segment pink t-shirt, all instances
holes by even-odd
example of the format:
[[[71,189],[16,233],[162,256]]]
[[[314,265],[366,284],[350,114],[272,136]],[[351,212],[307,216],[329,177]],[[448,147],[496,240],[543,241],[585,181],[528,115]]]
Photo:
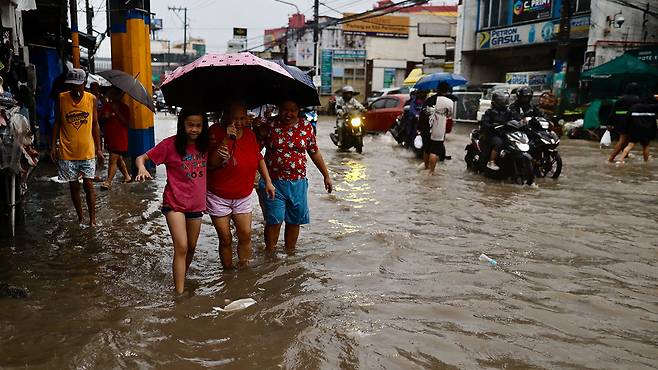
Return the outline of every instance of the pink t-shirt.
[[[175,135],[164,140],[146,153],[149,159],[157,165],[165,163],[167,176],[167,182],[163,196],[163,205],[172,209],[178,212],[201,212],[206,210],[206,194],[207,188],[206,183],[207,155],[198,151],[195,145],[189,145],[186,150],[186,155],[181,158],[175,147]]]

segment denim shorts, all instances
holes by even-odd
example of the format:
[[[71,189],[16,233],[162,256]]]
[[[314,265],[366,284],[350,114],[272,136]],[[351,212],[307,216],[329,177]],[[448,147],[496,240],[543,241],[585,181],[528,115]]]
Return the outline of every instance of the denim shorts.
[[[96,170],[96,158],[84,160],[59,160],[58,165],[59,179],[66,182],[77,181],[81,176],[85,179],[94,179]]]
[[[287,180],[272,180],[273,184],[276,190],[276,194],[274,199],[270,199],[265,192],[265,183],[261,180],[259,183],[259,191],[264,207],[263,211],[267,225],[276,225],[280,224],[285,220],[286,224],[299,225],[308,224],[310,220],[309,210],[307,201],[308,181],[305,177],[304,179],[291,181]]]
[[[202,218],[203,214],[203,212],[183,212],[185,216],[186,219],[193,219]],[[174,211],[173,209],[167,206],[163,206],[161,209],[162,214],[166,216],[169,212]]]

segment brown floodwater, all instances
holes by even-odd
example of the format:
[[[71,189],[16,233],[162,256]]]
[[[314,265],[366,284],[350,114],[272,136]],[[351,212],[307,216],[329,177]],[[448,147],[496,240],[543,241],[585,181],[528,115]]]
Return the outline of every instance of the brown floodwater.
[[[463,156],[469,127],[457,127],[446,146],[453,159],[439,165],[436,177],[422,176],[412,154],[396,146],[389,135],[367,137],[363,155],[336,152],[328,137],[333,121],[325,117],[320,124],[320,146],[334,178],[335,193],[325,194],[318,171],[309,168],[312,223],[303,229],[296,254],[267,257],[263,252],[262,215],[256,210],[254,224],[255,253],[250,269],[223,272],[219,263],[216,234],[206,215],[184,295],[173,295],[171,271],[172,247],[167,227],[158,209],[165,178],[162,167],[154,182],[127,185],[115,184],[112,192],[99,192],[97,229],[77,226],[66,186],[46,180],[55,172],[44,164],[31,188],[24,222],[14,243],[0,238],[0,281],[30,290],[26,299],[0,298],[0,368],[73,369],[191,369],[214,368],[239,369],[425,369],[652,369],[658,365],[658,160],[644,165],[637,155],[625,165],[608,165],[598,143],[564,140],[560,148],[566,168],[558,181],[540,179],[537,186],[524,187],[486,179],[466,171]],[[251,297],[258,303],[244,310],[227,313],[213,309],[231,300]],[[174,131],[174,120],[159,116],[156,122],[158,141]],[[477,259],[482,252],[499,261],[494,268]]]

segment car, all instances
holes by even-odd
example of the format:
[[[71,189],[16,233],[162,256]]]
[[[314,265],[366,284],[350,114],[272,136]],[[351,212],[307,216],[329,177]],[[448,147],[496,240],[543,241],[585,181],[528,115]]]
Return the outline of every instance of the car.
[[[401,87],[388,88],[377,90],[372,91],[365,101],[366,108],[368,106],[378,98],[389,95],[400,94],[409,94],[411,90],[411,86],[405,86]]]
[[[391,94],[375,99],[369,107],[365,115],[365,128],[367,132],[386,132],[394,125],[396,118],[403,113],[405,104],[410,98],[408,94]]]
[[[155,90],[153,94],[153,98],[154,108],[158,111],[162,111],[166,109],[166,103],[164,97],[164,96],[161,90]]]

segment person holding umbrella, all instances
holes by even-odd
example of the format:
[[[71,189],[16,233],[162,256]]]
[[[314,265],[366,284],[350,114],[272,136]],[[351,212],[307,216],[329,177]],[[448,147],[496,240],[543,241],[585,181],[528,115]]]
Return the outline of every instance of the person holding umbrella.
[[[102,161],[103,155],[100,143],[100,131],[97,117],[96,98],[90,93],[84,91],[86,75],[84,70],[75,68],[68,71],[64,83],[70,86],[70,91],[60,93],[58,97],[50,151],[51,160],[58,164],[59,178],[69,183],[71,195],[77,215],[79,223],[83,223],[83,214],[79,178],[83,177],[83,187],[85,191],[90,226],[96,226],[96,196],[93,185],[96,167],[96,160]]]
[[[219,238],[219,254],[224,271],[233,267],[232,256],[232,239],[230,223],[232,219],[238,239],[237,250],[239,262],[238,267],[247,265],[251,253],[252,211],[251,196],[253,192],[255,176],[258,170],[263,180],[265,192],[268,198],[273,199],[275,195],[275,189],[271,181],[255,135],[251,129],[245,126],[248,120],[246,104],[239,102],[231,102],[226,107],[219,123],[213,124],[210,128],[210,145],[208,161],[209,171],[208,175],[207,212],[211,217]]]
[[[118,167],[122,174],[124,183],[129,183],[133,181],[123,157],[128,154],[128,132],[130,112],[128,106],[121,101],[124,94],[121,90],[115,87],[110,87],[107,93],[109,101],[101,108],[100,116],[103,123],[105,141],[105,145],[110,155],[107,178],[101,185],[101,189],[106,190],[111,189],[113,179],[116,173]]]
[[[327,192],[331,194],[333,186],[331,178],[316,141],[312,126],[299,116],[300,108],[297,102],[291,99],[286,99],[280,104],[278,116],[261,126],[259,131],[266,149],[265,160],[273,184],[276,189],[275,198],[266,197],[267,185],[262,178],[259,184],[259,191],[263,206],[263,212],[265,219],[265,237],[266,251],[275,252],[283,222],[286,222],[284,237],[285,248],[289,253],[295,250],[300,231],[300,226],[310,222],[310,218],[307,198],[308,182],[306,174],[307,153],[324,178],[324,186]]]

